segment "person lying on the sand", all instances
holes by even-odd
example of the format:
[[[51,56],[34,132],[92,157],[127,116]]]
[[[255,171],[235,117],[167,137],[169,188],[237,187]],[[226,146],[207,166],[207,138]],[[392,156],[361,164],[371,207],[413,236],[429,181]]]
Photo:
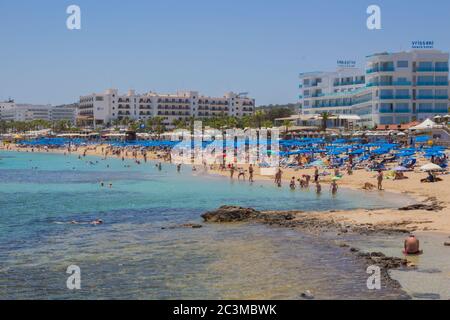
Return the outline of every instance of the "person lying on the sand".
[[[435,174],[430,171],[429,170],[427,178],[426,178],[419,180],[423,183],[432,183],[440,181],[442,181],[442,179],[435,176]]]

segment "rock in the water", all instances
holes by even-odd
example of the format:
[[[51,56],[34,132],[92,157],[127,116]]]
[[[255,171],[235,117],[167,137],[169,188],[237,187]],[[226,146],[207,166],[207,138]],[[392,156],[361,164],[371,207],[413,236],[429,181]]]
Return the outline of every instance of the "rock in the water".
[[[419,299],[434,300],[439,300],[441,298],[439,294],[431,293],[414,293],[411,295],[415,298]]]
[[[213,211],[206,212],[201,216],[205,222],[214,222],[218,223],[227,222],[240,222],[252,220],[257,218],[260,214],[260,212],[254,209],[250,208],[246,208],[234,206],[223,206],[218,209]]]
[[[301,297],[305,299],[314,299],[314,295],[308,290],[307,290],[301,294]]]
[[[164,230],[169,229],[186,228],[198,229],[203,227],[203,226],[199,224],[188,223],[186,224],[178,225],[166,227],[163,227],[160,229]]]
[[[398,210],[405,211],[418,210],[437,211],[444,209],[444,207],[435,202],[434,202],[430,204],[422,203],[420,203],[407,206],[398,209]]]

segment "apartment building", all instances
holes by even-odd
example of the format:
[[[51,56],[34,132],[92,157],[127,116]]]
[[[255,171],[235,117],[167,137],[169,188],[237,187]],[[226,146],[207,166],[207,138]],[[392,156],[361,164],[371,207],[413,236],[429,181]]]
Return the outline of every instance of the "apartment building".
[[[167,126],[171,126],[175,120],[184,120],[194,117],[198,119],[207,118],[224,115],[240,117],[253,114],[255,110],[255,100],[248,97],[245,94],[227,93],[222,97],[212,97],[201,95],[195,91],[183,91],[172,94],[163,94],[152,92],[142,94],[138,94],[133,90],[129,90],[127,94],[123,95],[119,94],[117,89],[109,89],[102,93],[94,93],[90,95],[80,97],[78,116],[79,122],[90,125],[103,125],[127,118],[131,120],[146,120],[150,118],[158,116],[163,118],[163,123]]]
[[[357,79],[365,79],[363,84],[354,78],[353,83],[343,88],[334,73],[317,73],[300,75],[302,114],[316,114],[326,112],[336,115],[343,114],[357,114],[361,119],[359,123],[361,127],[372,127],[377,125],[400,124],[416,120],[420,121],[438,115],[448,114],[449,102],[449,70],[448,63],[450,54],[435,50],[415,50],[410,52],[388,53],[378,53],[366,57],[366,69],[364,73],[356,69],[343,72],[357,75]],[[305,89],[309,89],[311,94],[305,96]],[[331,87],[330,79],[334,77],[335,81]]]
[[[51,121],[49,122],[64,120],[69,121],[74,124],[76,120],[77,110],[76,105],[65,105],[59,106],[24,104],[17,104],[12,101],[4,103],[0,103],[0,120],[9,121],[27,121],[40,120]]]
[[[9,100],[7,101],[3,101],[5,102],[0,101],[0,121],[10,121],[11,119],[12,110],[14,110],[16,106],[14,100]]]

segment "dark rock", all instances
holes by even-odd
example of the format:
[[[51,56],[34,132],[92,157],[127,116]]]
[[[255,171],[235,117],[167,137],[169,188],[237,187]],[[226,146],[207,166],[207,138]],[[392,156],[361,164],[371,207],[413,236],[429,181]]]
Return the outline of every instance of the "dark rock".
[[[260,212],[255,210],[251,208],[246,208],[234,206],[223,206],[216,210],[204,213],[201,217],[203,218],[205,222],[214,222],[218,223],[229,222],[237,222],[248,221],[257,218]]]
[[[164,230],[169,229],[186,228],[198,229],[203,227],[203,226],[199,224],[195,224],[189,223],[188,224],[176,225],[175,226],[163,227],[160,229]]]
[[[314,295],[308,290],[307,290],[301,294],[301,297],[305,299],[310,299],[308,300],[314,299]]]
[[[415,298],[419,299],[434,300],[439,300],[441,298],[439,294],[431,293],[414,293],[411,295]]]
[[[405,211],[417,210],[436,211],[440,211],[445,208],[439,204],[435,202],[434,202],[430,204],[422,203],[420,203],[407,206],[398,209],[398,210]]]
[[[444,246],[450,246],[450,242],[444,242]]]
[[[431,268],[429,269],[420,269],[416,270],[417,272],[422,273],[434,274],[437,273],[442,273],[442,271],[438,269],[435,269]]]

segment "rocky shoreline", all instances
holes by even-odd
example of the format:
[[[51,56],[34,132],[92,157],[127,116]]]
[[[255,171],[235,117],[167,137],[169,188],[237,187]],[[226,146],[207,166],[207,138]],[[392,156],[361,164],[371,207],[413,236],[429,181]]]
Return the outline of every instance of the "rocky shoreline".
[[[251,208],[246,208],[234,206],[222,206],[216,210],[207,212],[201,215],[205,223],[245,223],[252,222],[265,224],[274,227],[280,227],[300,230],[306,232],[316,234],[327,232],[333,232],[340,235],[352,232],[364,235],[377,233],[398,234],[403,234],[411,232],[407,228],[395,225],[381,228],[370,225],[357,226],[345,224],[332,220],[326,220],[318,218],[311,214],[300,211],[266,211],[262,212]],[[372,266],[380,266],[382,286],[391,289],[397,290],[400,299],[412,299],[402,288],[399,282],[391,278],[389,274],[389,270],[394,269],[411,269],[415,267],[408,266],[407,260],[396,257],[389,257],[380,252],[362,252],[360,249],[350,246],[344,242],[337,242],[336,245],[341,248],[348,248],[347,253],[360,261],[367,267]]]

